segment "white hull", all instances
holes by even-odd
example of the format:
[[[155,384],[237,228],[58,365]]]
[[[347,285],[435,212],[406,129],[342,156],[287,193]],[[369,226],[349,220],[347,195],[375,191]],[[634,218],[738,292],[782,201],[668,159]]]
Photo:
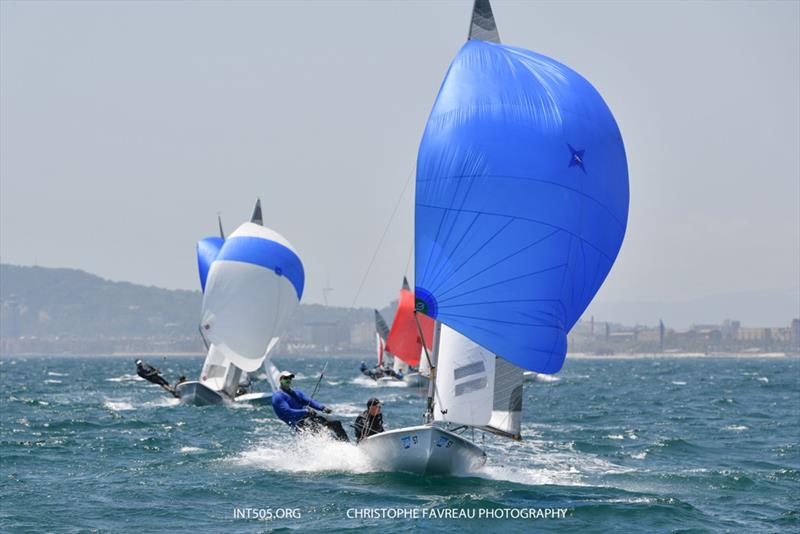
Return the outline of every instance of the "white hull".
[[[271,405],[272,399],[272,393],[247,393],[242,395],[237,396],[234,400],[237,403],[245,403],[255,405]]]
[[[226,403],[231,401],[228,396],[220,392],[216,391],[197,381],[192,381],[179,384],[176,388],[176,392],[182,403],[195,406],[217,405]],[[237,403],[243,403],[255,405],[271,405],[272,393],[257,392],[259,393],[249,393],[237,396],[233,401]]]
[[[378,378],[375,380],[379,383],[399,382],[400,380],[394,377],[390,376],[385,376]]]
[[[427,386],[428,381],[428,377],[415,372],[406,374],[403,379],[409,387],[418,387]]]
[[[182,403],[190,405],[199,406],[213,405],[222,404],[226,401],[227,397],[220,393],[209,388],[200,382],[194,381],[188,381],[177,385],[175,390]]]
[[[473,472],[485,464],[486,458],[484,451],[479,447],[458,435],[438,427],[427,425],[420,425],[386,432],[372,436],[361,441],[359,447],[379,466],[390,471],[399,471],[422,475],[442,475],[465,474]]]

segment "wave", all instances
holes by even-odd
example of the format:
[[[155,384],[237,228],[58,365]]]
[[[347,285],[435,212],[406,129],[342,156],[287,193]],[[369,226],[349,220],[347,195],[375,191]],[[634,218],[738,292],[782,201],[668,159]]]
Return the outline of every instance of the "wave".
[[[332,409],[334,414],[340,416],[347,417],[351,417],[359,415],[360,413],[364,411],[365,407],[361,407],[353,403],[334,403],[327,405]]]
[[[266,439],[252,449],[243,452],[228,461],[240,466],[276,472],[293,473],[319,473],[332,472],[365,473],[379,471],[366,454],[354,444],[337,441],[325,434],[292,434]]]
[[[47,384],[62,384],[62,381],[60,380],[52,379],[51,379],[44,380],[44,383]]]
[[[104,401],[104,407],[113,411],[129,411],[135,409],[131,403],[127,401]]]
[[[208,450],[203,448],[198,447],[184,446],[179,451],[180,453],[187,454],[196,454],[208,452]]]
[[[395,388],[406,388],[409,386],[406,382],[397,380],[389,381],[376,381],[364,375],[361,375],[351,380],[350,383],[353,384],[368,388],[382,388],[386,387]]]
[[[127,382],[140,381],[144,381],[144,379],[140,377],[136,374],[125,374],[120,376],[111,378],[107,378],[106,381],[111,382]]]
[[[62,373],[50,371],[46,374],[49,376],[62,377],[69,376],[69,374],[67,373]]]
[[[742,431],[747,430],[750,428],[744,425],[728,425],[723,428],[723,430]]]
[[[561,381],[561,378],[557,376],[540,373],[536,375],[534,380],[537,382],[549,383]]]
[[[113,411],[129,411],[143,408],[146,409],[152,408],[171,407],[176,406],[180,404],[180,400],[175,398],[165,397],[161,397],[156,400],[148,401],[134,405],[131,399],[106,399],[104,402],[104,407]]]

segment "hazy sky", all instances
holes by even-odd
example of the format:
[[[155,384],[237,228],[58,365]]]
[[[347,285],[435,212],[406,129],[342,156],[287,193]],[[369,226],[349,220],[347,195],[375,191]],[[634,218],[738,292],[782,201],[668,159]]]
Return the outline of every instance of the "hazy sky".
[[[221,212],[227,232],[249,217],[256,196],[262,197],[266,224],[286,236],[299,250],[307,271],[305,302],[320,302],[327,275],[331,281],[330,303],[350,306],[389,217],[412,173],[421,132],[449,62],[464,41],[473,0],[438,2],[13,2],[1,1],[0,174],[0,259],[6,263],[80,268],[107,278],[172,288],[198,288],[194,241],[216,231],[216,213]],[[614,112],[626,144],[632,185],[627,240],[597,301],[672,301],[730,292],[796,288],[800,274],[800,2],[764,2],[494,2],[493,8],[503,42],[544,53],[574,68],[594,84]],[[413,180],[402,199],[357,305],[381,306],[395,297],[409,257],[413,233]]]

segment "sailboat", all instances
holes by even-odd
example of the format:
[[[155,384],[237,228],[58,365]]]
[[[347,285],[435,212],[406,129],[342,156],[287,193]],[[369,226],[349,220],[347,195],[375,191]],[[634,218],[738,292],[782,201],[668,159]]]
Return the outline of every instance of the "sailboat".
[[[418,368],[421,362],[422,342],[423,337],[418,330],[414,315],[414,297],[406,278],[404,277],[397,309],[390,329],[378,310],[375,310],[377,367],[386,373],[375,380],[379,382],[392,382],[401,380],[411,387],[423,386],[427,379],[427,375],[421,374]],[[423,316],[421,320],[423,333],[427,332],[427,338],[429,345],[432,339],[433,321]]]
[[[403,363],[385,350],[387,336],[390,330],[385,320],[378,310],[374,310],[375,320],[376,357],[377,361],[375,369],[370,376],[378,382],[398,382],[403,379],[398,377],[398,373],[404,373],[403,369],[398,363]],[[386,373],[391,369],[392,374]]]
[[[283,327],[300,302],[304,285],[304,268],[296,251],[284,237],[263,225],[260,198],[256,204],[251,220],[241,225],[226,239],[220,223],[220,236],[203,238],[197,245],[198,266],[203,294],[200,334],[207,349],[207,356],[198,380],[179,383],[175,389],[182,402],[195,405],[219,404],[229,402],[270,403],[272,393],[240,393],[240,386],[248,380],[248,375],[263,367],[272,391],[278,388],[278,371],[268,357],[277,343]]]
[[[427,317],[421,316],[415,319],[414,311],[415,299],[406,278],[404,277],[399,297],[398,305],[391,329],[387,334],[385,350],[393,356],[395,368],[404,371],[403,380],[410,386],[419,386],[424,384],[426,377],[417,370],[420,365],[424,342],[427,341],[429,350],[432,343],[433,321]]]
[[[415,209],[415,307],[417,319],[424,316],[435,321],[432,349],[424,355],[432,369],[422,424],[377,434],[362,440],[359,446],[384,469],[423,474],[453,474],[473,471],[487,461],[483,449],[465,437],[465,430],[473,429],[520,441],[524,371],[552,374],[561,370],[567,351],[567,336],[607,276],[619,252],[626,229],[629,203],[627,161],[620,132],[608,107],[591,84],[567,66],[540,54],[501,43],[489,0],[475,0],[468,39],[451,63],[427,122],[418,152]]]

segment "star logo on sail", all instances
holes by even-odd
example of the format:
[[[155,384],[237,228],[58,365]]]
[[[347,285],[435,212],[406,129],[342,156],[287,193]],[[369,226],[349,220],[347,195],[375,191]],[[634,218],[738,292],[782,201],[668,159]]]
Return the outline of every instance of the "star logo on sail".
[[[584,166],[584,157],[585,149],[576,150],[572,145],[568,144],[567,145],[571,153],[571,155],[568,167],[572,167],[577,166],[586,174],[586,170]]]

